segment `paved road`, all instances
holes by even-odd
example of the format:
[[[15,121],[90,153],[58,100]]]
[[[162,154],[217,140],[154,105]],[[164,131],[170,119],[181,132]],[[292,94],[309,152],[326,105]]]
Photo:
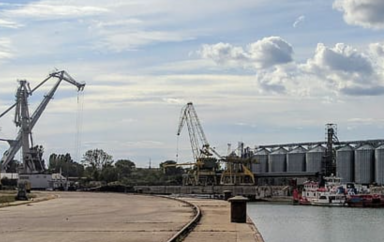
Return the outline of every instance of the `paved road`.
[[[68,193],[59,193],[59,198],[47,201],[18,206],[0,208],[0,241],[9,242],[97,242],[118,242],[122,241],[137,242],[166,241],[189,221],[193,215],[192,209],[183,203],[168,199],[157,197],[109,193],[86,193],[70,192]]]

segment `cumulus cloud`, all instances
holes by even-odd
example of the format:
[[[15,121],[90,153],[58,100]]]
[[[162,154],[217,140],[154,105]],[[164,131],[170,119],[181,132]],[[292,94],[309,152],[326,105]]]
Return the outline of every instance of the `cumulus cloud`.
[[[220,43],[213,45],[204,45],[200,51],[201,57],[212,60],[219,65],[229,65],[240,67],[253,67],[256,73],[255,82],[260,92],[279,93],[285,93],[297,96],[307,96],[312,92],[330,92],[353,96],[372,96],[384,94],[384,82],[383,84],[384,72],[383,64],[384,43],[374,43],[369,46],[368,51],[363,52],[343,43],[338,43],[333,47],[329,47],[321,43],[317,45],[314,55],[303,63],[296,63],[292,61],[293,49],[291,45],[280,37],[269,37],[249,44],[245,50],[241,47],[235,47],[228,43]]]
[[[266,68],[281,64],[285,64],[292,61],[293,49],[290,44],[280,37],[273,36],[271,37],[263,38],[263,39],[249,45],[248,50],[250,54],[250,58],[257,68]]]
[[[343,12],[343,18],[348,24],[361,26],[367,28],[380,29],[384,28],[384,1],[380,0],[335,0],[333,7],[339,11]]]
[[[242,47],[235,47],[230,44],[226,43],[220,43],[222,42],[212,45],[203,45],[201,50],[199,52],[202,57],[206,59],[211,59],[215,62],[219,64],[224,64],[235,63],[233,64],[245,63],[249,61],[249,57],[247,53],[246,54]]]
[[[274,36],[270,36],[262,39],[248,45],[245,51],[242,47],[237,47],[227,43],[220,43],[212,45],[203,45],[203,46],[199,53],[203,58],[210,59],[219,64],[236,64],[242,66],[253,66],[258,69],[264,69],[275,66],[292,62],[293,49],[290,44],[280,37]]]
[[[305,20],[305,16],[303,15],[302,15],[298,17],[293,24],[294,29],[295,28]]]
[[[306,68],[313,70],[326,70],[336,72],[341,72],[353,74],[358,75],[371,75],[373,71],[372,63],[370,61],[367,57],[350,46],[340,43],[336,44],[334,48],[330,48],[321,43],[320,42],[317,46],[315,54],[313,58],[308,60]]]

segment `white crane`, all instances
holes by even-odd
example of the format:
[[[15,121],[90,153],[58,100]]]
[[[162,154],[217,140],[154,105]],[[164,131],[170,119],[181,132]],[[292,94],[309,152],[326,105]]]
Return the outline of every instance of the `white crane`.
[[[16,93],[16,102],[9,108],[0,114],[0,118],[14,108],[15,108],[15,116],[14,121],[16,126],[20,128],[17,136],[15,140],[6,140],[10,146],[8,150],[4,152],[1,162],[1,170],[6,170],[10,161],[12,161],[16,153],[22,148],[23,169],[23,173],[38,173],[44,171],[45,169],[42,159],[43,146],[33,146],[32,130],[55,93],[60,84],[63,80],[77,87],[78,91],[83,91],[85,84],[83,83],[79,83],[72,78],[66,71],[58,71],[49,74],[49,76],[33,89],[31,89],[29,83],[25,80],[19,80],[20,85]],[[42,101],[31,116],[30,115],[28,105],[28,99],[33,93],[36,90],[52,78],[57,78],[57,81],[48,94],[45,95]]]

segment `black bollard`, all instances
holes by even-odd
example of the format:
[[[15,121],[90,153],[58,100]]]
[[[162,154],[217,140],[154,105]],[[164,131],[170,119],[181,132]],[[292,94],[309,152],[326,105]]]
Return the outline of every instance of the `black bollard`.
[[[240,196],[236,196],[232,198],[231,198],[228,200],[231,204],[231,222],[242,223],[246,223],[247,217],[247,206],[246,206],[248,199],[244,197]]]

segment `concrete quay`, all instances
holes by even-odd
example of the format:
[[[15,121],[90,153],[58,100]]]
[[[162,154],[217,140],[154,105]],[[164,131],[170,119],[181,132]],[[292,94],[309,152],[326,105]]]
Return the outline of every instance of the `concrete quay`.
[[[114,193],[48,192],[35,192],[39,195],[32,202],[19,201],[0,207],[0,237],[2,241],[13,242],[43,242],[47,241],[72,242],[90,242],[107,241],[118,242],[122,241],[135,242],[149,242],[156,241],[165,242],[174,241],[199,242],[203,241],[238,242],[264,242],[253,223],[249,220],[245,223],[230,223],[230,203],[222,200],[191,198],[186,197],[175,199],[153,196]],[[198,207],[202,215],[200,220],[190,233],[183,240],[179,238],[171,240],[196,217],[196,211],[188,203]]]
[[[200,221],[191,233],[185,238],[184,242],[200,242],[204,241],[219,242],[264,242],[263,238],[251,220],[248,218],[246,223],[231,223],[230,218],[230,203],[226,201],[209,199],[187,198],[182,198],[182,199],[199,207],[202,213],[202,216]]]
[[[151,196],[132,195],[113,193],[58,192],[58,198],[41,202],[31,203],[15,206],[0,207],[0,240],[10,242],[103,242],[107,241],[116,242],[163,242],[167,241],[193,218],[193,209],[184,203],[169,199]]]

